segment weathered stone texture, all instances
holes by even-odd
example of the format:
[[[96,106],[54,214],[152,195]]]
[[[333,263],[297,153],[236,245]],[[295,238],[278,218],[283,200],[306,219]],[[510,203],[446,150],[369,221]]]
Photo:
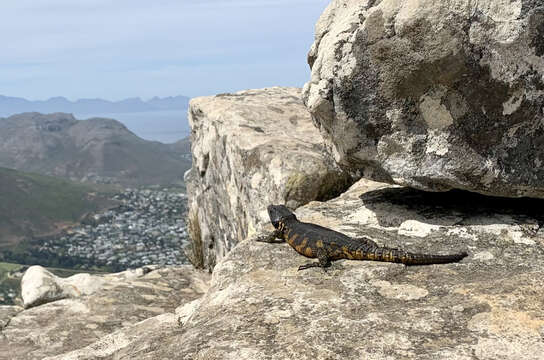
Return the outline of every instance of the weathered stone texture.
[[[312,123],[310,116],[300,100],[300,88],[268,88],[194,99],[190,102],[189,119],[192,130],[191,136],[193,159],[193,167],[186,175],[189,199],[192,244],[196,262],[213,269],[216,258],[221,258],[237,243],[255,232],[262,223],[267,221],[266,206],[271,203],[285,203],[293,209],[312,200],[325,200],[337,195],[351,184],[351,178],[341,171],[323,155],[322,137]]]
[[[196,271],[189,266],[163,268],[150,267],[146,270],[140,269],[105,275],[86,275],[88,281],[77,282],[81,275],[62,280],[53,276],[47,276],[48,284],[59,284],[52,289],[60,290],[70,298],[53,301],[59,297],[46,298],[40,296],[36,297],[43,300],[42,305],[34,302],[34,307],[25,310],[17,307],[0,307],[0,360],[32,360],[69,352],[86,346],[122,328],[154,328],[161,324],[176,322],[175,309],[200,297],[209,288],[209,275]],[[24,285],[30,293],[39,293],[28,290],[33,284],[41,290],[42,295],[48,294],[51,286],[44,287],[42,282],[28,282]],[[120,349],[122,344],[130,345],[130,331],[126,330],[128,335],[121,339],[114,336],[113,340]],[[134,325],[146,319],[150,320],[142,324]],[[37,273],[35,268],[32,273]]]
[[[84,352],[71,353],[57,359],[92,359],[106,349],[114,359],[183,359],[192,360],[235,359],[239,360],[306,359],[332,360],[349,359],[454,359],[540,359],[544,350],[544,233],[538,224],[543,220],[542,214],[528,210],[533,205],[542,205],[542,200],[488,198],[468,192],[430,193],[361,180],[343,195],[326,203],[313,202],[296,210],[299,220],[314,222],[354,236],[369,236],[380,244],[427,252],[448,253],[458,250],[468,250],[469,257],[456,264],[405,267],[401,264],[343,260],[335,262],[326,272],[318,268],[297,272],[298,266],[309,261],[285,244],[263,244],[250,240],[239,243],[215,268],[210,289],[202,298],[179,310],[181,327],[172,326],[173,320],[148,332],[135,335],[130,328],[120,331],[116,336],[124,339],[123,331],[138,337],[131,346],[115,351],[115,343],[105,347],[102,340],[88,347]]]
[[[68,278],[62,278],[56,276],[41,266],[31,266],[24,274],[21,280],[21,293],[24,307],[26,308],[51,302],[57,300],[91,294],[102,287],[107,278],[95,276],[85,273],[74,275]],[[142,269],[138,269],[141,275],[143,274]],[[121,274],[129,274],[132,272],[128,271]],[[137,272],[133,273],[136,277]]]
[[[19,306],[0,305],[0,331],[1,331],[9,324],[11,320],[15,315],[23,310],[23,308]]]
[[[382,0],[333,0],[316,25],[316,39],[308,58],[312,71],[311,81],[305,86],[303,97],[306,104],[325,137],[330,152],[339,163],[353,172],[372,178],[426,190],[439,191],[456,188],[494,195],[514,197],[525,196],[544,197],[544,28],[544,2],[531,0]]]
[[[107,359],[139,359],[138,355],[134,353],[134,349],[141,347],[142,343],[148,343],[149,338],[153,338],[156,333],[176,331],[179,326],[176,315],[169,313],[165,313],[123,328],[111,334],[105,336],[94,343],[81,349],[76,350],[66,354],[44,358],[43,360],[84,360]],[[131,356],[125,356],[128,352]],[[172,359],[176,359],[175,355]]]

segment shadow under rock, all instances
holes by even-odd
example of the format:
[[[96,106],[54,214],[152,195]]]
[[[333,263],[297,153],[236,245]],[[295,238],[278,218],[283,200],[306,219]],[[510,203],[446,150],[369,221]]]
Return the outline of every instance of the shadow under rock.
[[[402,188],[387,188],[370,191],[359,196],[365,207],[374,212],[381,226],[399,226],[403,221],[414,219],[414,215],[419,215],[417,219],[426,223],[444,225],[444,219],[457,219],[451,225],[479,225],[502,224],[533,224],[537,221],[540,229],[544,224],[544,199],[524,198],[509,198],[488,196],[461,190],[453,190],[446,192],[429,192],[406,187]]]

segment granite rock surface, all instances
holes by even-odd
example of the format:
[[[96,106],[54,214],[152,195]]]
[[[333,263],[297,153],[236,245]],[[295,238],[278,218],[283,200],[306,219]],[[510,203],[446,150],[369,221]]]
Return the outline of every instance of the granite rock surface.
[[[543,200],[530,200],[491,198],[468,192],[430,193],[361,179],[342,196],[327,202],[312,202],[295,211],[300,220],[317,223],[354,236],[368,236],[380,244],[421,252],[446,253],[467,250],[470,256],[455,264],[406,267],[402,264],[343,260],[335,262],[326,272],[319,268],[297,271],[298,266],[309,261],[285,244],[263,244],[249,239],[240,243],[215,267],[210,288],[203,297],[177,310],[179,325],[174,326],[174,317],[162,318],[163,326],[153,319],[153,330],[135,336],[131,327],[118,331],[116,338],[130,338],[133,345],[117,350],[115,343],[102,339],[83,350],[59,356],[54,360],[93,359],[107,351],[108,358],[123,359],[267,359],[425,359],[540,359],[544,349],[544,233],[540,228],[541,214],[527,210]]]
[[[304,101],[325,138],[329,152],[342,167],[360,176],[430,191],[442,191],[454,188],[507,197],[544,197],[544,114],[544,2],[531,0],[382,0],[333,0],[316,25],[315,41],[307,57],[313,73],[304,90]]]
[[[56,276],[41,266],[36,265],[27,269],[21,280],[21,294],[24,307],[27,308],[61,299],[91,294],[103,286],[106,279],[102,277],[95,276],[85,273],[77,274],[67,278],[63,278]],[[122,273],[128,276],[132,275],[130,271]],[[144,272],[139,269],[140,275]],[[134,276],[137,276],[135,272]]]
[[[20,312],[23,311],[23,308],[19,306],[4,305],[0,305],[0,331],[6,327],[10,322],[12,318]]]
[[[59,300],[56,296],[41,304],[24,310],[18,307],[0,307],[0,360],[23,360],[42,359],[47,356],[53,356],[86,347],[104,336],[110,336],[118,330],[127,327],[155,326],[166,322],[169,317],[176,318],[175,309],[202,296],[209,286],[209,274],[196,271],[189,266],[159,268],[151,266],[146,268],[105,275],[89,275],[89,281],[70,284],[74,277],[64,282],[49,276],[49,283],[62,283],[62,287],[73,286],[69,297]],[[114,340],[118,345],[129,341],[128,337],[121,340]],[[41,282],[34,282],[37,289],[44,290]],[[27,282],[25,286],[29,291],[32,283]],[[147,319],[144,325],[136,325]],[[60,286],[53,286],[57,291]]]
[[[190,103],[189,120],[192,130],[191,136],[193,160],[193,166],[185,176],[188,190],[190,211],[189,218],[192,247],[190,257],[195,265],[210,268],[238,242],[255,233],[262,224],[268,221],[266,206],[272,203],[284,203],[293,209],[312,200],[326,200],[341,193],[352,183],[351,177],[337,167],[332,160],[323,155],[322,138],[312,121],[300,98],[300,88],[267,88],[193,99]]]

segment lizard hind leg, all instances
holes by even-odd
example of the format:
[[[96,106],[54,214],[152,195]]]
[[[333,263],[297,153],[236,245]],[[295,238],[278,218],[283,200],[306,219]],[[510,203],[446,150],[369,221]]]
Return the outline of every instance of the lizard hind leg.
[[[308,269],[308,268],[319,267],[323,268],[326,272],[326,268],[331,266],[331,262],[328,256],[325,252],[321,251],[319,251],[317,255],[318,256],[318,260],[317,262],[313,262],[302,265],[298,268],[298,271]]]

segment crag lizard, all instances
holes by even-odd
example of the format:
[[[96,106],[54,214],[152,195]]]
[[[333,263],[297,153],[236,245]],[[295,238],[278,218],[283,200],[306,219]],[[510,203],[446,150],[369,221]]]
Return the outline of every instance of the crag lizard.
[[[407,265],[418,265],[439,264],[457,262],[467,256],[466,252],[449,255],[433,255],[412,253],[399,249],[378,246],[375,242],[365,237],[359,238],[353,238],[335,231],[315,224],[302,222],[284,205],[269,205],[267,208],[270,220],[275,229],[273,233],[257,239],[257,241],[272,243],[285,241],[300,254],[310,258],[317,258],[319,262],[313,262],[300,266],[299,270],[315,267],[325,268],[330,266],[332,261],[341,259],[368,260],[399,263]]]

